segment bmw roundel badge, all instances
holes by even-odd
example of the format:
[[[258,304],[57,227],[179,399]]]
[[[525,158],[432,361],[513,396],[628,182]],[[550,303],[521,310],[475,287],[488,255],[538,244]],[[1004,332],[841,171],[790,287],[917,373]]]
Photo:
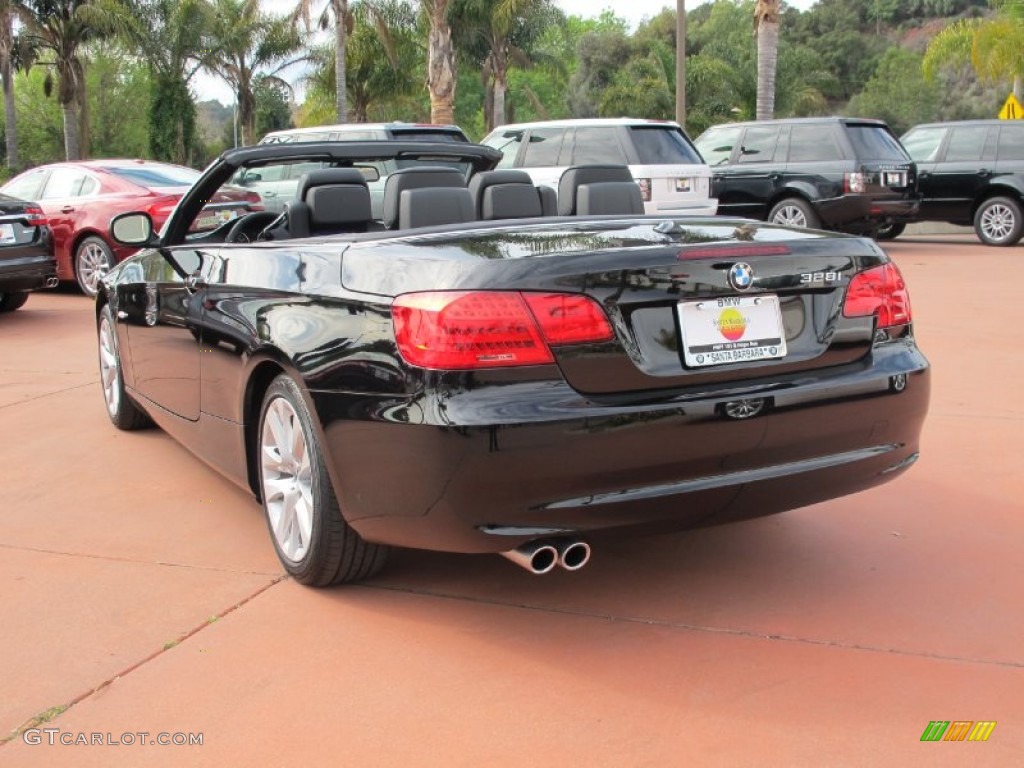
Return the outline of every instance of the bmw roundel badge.
[[[753,270],[747,263],[739,262],[731,267],[728,274],[728,280],[730,285],[735,289],[739,291],[744,291],[750,288],[753,283]]]

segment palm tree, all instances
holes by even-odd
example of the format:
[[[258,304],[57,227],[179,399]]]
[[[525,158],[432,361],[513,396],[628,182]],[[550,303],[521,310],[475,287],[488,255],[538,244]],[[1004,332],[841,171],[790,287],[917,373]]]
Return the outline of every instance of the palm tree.
[[[13,21],[13,10],[11,0],[0,0],[0,79],[2,83],[4,103],[6,151],[6,164],[9,169],[14,170],[18,165],[18,150],[16,130],[16,117],[13,82],[13,58],[14,52]]]
[[[990,0],[990,5],[998,12],[993,18],[960,20],[946,27],[928,44],[922,64],[925,75],[931,79],[941,67],[971,65],[980,78],[987,81],[1012,80],[1014,96],[1024,99],[1024,0]]]
[[[686,15],[685,0],[677,0],[676,52],[676,122],[685,127],[686,115]]]
[[[198,69],[208,47],[203,31],[210,23],[210,7],[206,0],[94,0],[98,6],[108,10],[108,19],[118,33],[148,64],[151,80],[149,112],[149,147],[153,157],[182,164],[189,164],[194,143],[196,119],[195,105],[187,85]]]
[[[208,70],[222,78],[230,84],[235,93],[243,145],[253,144],[255,131],[255,77],[260,74],[290,89],[290,85],[277,76],[282,69],[309,57],[294,55],[301,49],[301,41],[295,28],[288,19],[269,16],[261,12],[259,0],[213,0],[211,21],[208,29],[209,45],[203,64]]]
[[[427,17],[429,27],[427,53],[427,85],[430,97],[431,109],[431,122],[437,124],[454,124],[454,105],[456,90],[456,73],[455,52],[452,40],[452,32],[449,22],[449,11],[453,0],[420,0],[421,6]]]
[[[57,97],[62,109],[65,143],[65,155],[68,160],[77,160],[81,157],[79,109],[84,102],[84,67],[79,50],[91,39],[99,35],[99,28],[90,22],[89,0],[18,0],[11,5],[24,26],[24,36],[29,44],[52,54],[53,60],[45,63],[53,66],[57,75]],[[49,95],[49,78],[47,91]]]
[[[335,36],[334,56],[335,62],[335,88],[336,116],[338,124],[347,122],[347,70],[346,63],[348,42],[354,20],[349,8],[349,0],[327,0],[318,22],[319,29],[326,30],[330,25],[332,16]],[[315,0],[300,0],[292,15],[293,24],[302,19],[307,30],[311,29],[311,11]]]
[[[551,0],[455,0],[451,12],[459,21],[456,35],[462,49],[471,50],[475,47],[482,48],[479,57],[491,107],[486,121],[488,131],[506,122],[506,96],[508,88],[508,72],[513,65],[528,66],[531,62],[527,48],[553,24],[562,22],[564,18]]]
[[[352,122],[367,122],[373,112],[375,120],[385,120],[408,116],[412,108],[409,104],[421,83],[416,77],[417,64],[421,60],[422,48],[417,29],[417,18],[413,7],[402,0],[376,0],[373,5],[363,2],[351,6],[353,28],[347,42],[347,98],[349,105],[349,116]],[[325,46],[314,51],[311,57],[314,65],[306,79],[307,95],[302,118],[304,124],[312,125],[330,122],[333,114],[336,88],[335,63],[332,46]]]
[[[775,94],[775,83],[777,67],[780,11],[779,0],[756,0],[754,12],[757,43],[757,81],[756,120],[770,119],[774,116]]]

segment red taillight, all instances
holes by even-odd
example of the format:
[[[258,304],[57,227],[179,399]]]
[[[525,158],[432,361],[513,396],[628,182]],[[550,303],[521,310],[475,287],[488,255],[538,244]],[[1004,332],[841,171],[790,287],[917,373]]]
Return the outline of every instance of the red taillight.
[[[27,226],[43,226],[47,225],[48,221],[44,211],[39,206],[27,206],[24,211],[25,219]]]
[[[584,296],[564,294],[524,293],[523,296],[540,326],[543,336],[550,345],[561,345],[609,341],[613,336],[612,329],[601,307],[594,301]]]
[[[172,198],[162,198],[149,205],[145,210],[150,216],[153,221],[155,226],[158,227],[168,218],[178,203],[179,197]]]
[[[262,199],[260,195],[253,191],[247,191],[245,197],[248,210],[253,211],[263,211],[264,207]]]
[[[848,317],[857,317],[877,314],[879,328],[903,325],[911,322],[911,310],[909,296],[903,277],[895,264],[890,262],[855,275],[849,285],[844,306],[844,315]]]
[[[406,294],[394,299],[393,318],[399,352],[408,363],[425,368],[448,370],[460,370],[531,365],[551,363],[554,359],[548,345],[603,341],[613,337],[610,324],[598,305],[588,298],[573,295],[507,292],[471,292],[454,291]]]

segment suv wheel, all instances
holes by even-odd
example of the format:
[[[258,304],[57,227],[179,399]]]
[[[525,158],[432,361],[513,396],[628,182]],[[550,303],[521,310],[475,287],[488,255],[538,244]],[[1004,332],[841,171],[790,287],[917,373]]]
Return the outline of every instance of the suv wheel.
[[[874,236],[876,240],[893,240],[899,237],[905,230],[906,224],[901,222],[899,223],[890,223],[883,225],[877,229]]]
[[[993,197],[984,201],[975,212],[974,225],[977,235],[983,243],[996,246],[1010,246],[1018,242],[1024,233],[1024,217],[1020,204],[1011,197]]]
[[[809,203],[800,198],[792,197],[781,201],[772,208],[768,218],[770,223],[801,228],[820,229],[820,220],[817,214]]]

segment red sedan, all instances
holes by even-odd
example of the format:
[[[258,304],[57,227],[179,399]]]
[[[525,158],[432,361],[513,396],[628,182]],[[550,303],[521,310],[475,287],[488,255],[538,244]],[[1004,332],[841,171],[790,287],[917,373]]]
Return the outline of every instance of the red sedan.
[[[109,222],[115,214],[137,211],[148,213],[158,231],[183,194],[200,176],[200,172],[187,167],[151,161],[123,159],[55,163],[38,167],[18,175],[1,188],[0,192],[16,197],[38,201],[45,214],[53,235],[58,279],[76,280],[83,292],[90,296],[95,295],[98,279],[111,268],[136,250],[115,244],[109,233]],[[243,212],[262,209],[258,193],[239,190],[225,193],[225,202],[238,200],[238,210],[224,209],[217,213],[227,218]]]

